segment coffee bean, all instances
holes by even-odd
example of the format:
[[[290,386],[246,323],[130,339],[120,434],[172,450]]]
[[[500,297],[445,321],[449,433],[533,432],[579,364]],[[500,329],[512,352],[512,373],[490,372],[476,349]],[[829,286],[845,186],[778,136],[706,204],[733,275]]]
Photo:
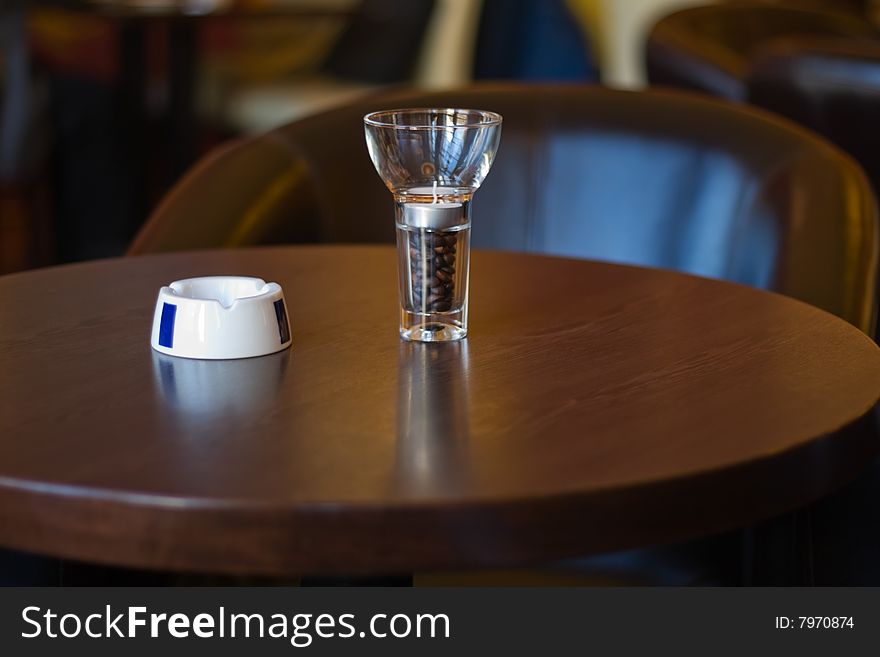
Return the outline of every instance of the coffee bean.
[[[409,255],[410,279],[410,297],[407,304],[409,310],[416,312],[448,312],[454,307],[455,297],[456,254],[459,237],[458,232],[441,232],[425,230],[409,234],[407,248]]]

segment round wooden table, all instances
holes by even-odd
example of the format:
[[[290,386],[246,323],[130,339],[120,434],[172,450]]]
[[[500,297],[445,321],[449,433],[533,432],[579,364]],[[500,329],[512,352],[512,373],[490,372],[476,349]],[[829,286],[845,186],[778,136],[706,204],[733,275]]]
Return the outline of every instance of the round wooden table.
[[[458,567],[499,566],[646,545],[743,525],[807,503],[853,477],[878,447],[868,427],[880,392],[880,353],[873,341],[840,319],[792,299],[736,285],[657,270],[517,254],[477,252],[473,255],[470,336],[458,344],[413,344],[398,339],[395,256],[391,247],[320,247],[316,246],[159,255],[54,268],[0,277],[0,545],[105,564],[217,573],[360,575]],[[149,348],[150,323],[158,287],[177,278],[220,273],[254,275],[283,284],[292,318],[293,350],[262,358],[234,361],[193,361],[162,356]]]

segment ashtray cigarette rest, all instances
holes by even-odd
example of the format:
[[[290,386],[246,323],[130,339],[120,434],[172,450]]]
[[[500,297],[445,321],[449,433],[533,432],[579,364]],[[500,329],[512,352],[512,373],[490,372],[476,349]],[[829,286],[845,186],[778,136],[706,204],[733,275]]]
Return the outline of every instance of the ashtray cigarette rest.
[[[289,320],[282,289],[276,282],[267,283],[261,278],[233,276],[209,276],[176,281],[160,289],[155,308],[150,346],[157,351],[173,356],[201,359],[233,359],[254,357],[277,352],[291,346],[291,336]]]

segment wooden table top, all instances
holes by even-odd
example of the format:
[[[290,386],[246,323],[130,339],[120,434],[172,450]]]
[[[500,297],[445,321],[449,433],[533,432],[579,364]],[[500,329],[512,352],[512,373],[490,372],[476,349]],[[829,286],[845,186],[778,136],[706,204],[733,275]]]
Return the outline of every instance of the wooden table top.
[[[880,353],[873,341],[843,321],[797,301],[750,288],[663,271],[499,252],[473,253],[470,336],[460,344],[405,344],[398,338],[395,260],[393,248],[312,246],[162,255],[97,262],[0,276],[0,545],[66,557],[141,567],[249,574],[389,574],[434,568],[496,566],[651,544],[749,523],[806,503],[854,476],[878,446],[866,428],[880,393]],[[222,274],[257,275],[283,285],[292,319],[293,349],[276,355],[240,361],[194,361],[161,356],[149,348],[150,322],[159,285],[187,276]]]

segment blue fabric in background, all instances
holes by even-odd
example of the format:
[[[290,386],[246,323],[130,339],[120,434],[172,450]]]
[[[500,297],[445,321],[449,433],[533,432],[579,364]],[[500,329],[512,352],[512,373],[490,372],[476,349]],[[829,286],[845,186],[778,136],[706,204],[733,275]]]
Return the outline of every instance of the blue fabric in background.
[[[597,69],[592,59],[589,42],[564,0],[484,0],[476,47],[474,70],[474,79],[507,79],[541,81],[594,81],[598,79]]]

